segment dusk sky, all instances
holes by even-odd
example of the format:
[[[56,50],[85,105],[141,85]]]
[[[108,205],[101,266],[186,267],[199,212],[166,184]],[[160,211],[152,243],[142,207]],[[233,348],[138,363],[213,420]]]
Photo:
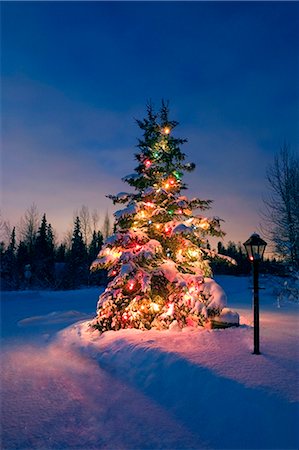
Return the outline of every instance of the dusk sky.
[[[84,205],[100,210],[102,221],[107,209],[111,215],[116,208],[105,195],[131,189],[120,179],[134,170],[137,138],[142,136],[134,118],[144,118],[148,99],[158,108],[162,98],[169,100],[172,119],[180,121],[175,135],[189,139],[183,148],[188,160],[196,163],[196,170],[185,178],[190,188],[186,195],[215,200],[210,214],[224,218],[223,228],[227,233],[225,240],[245,241],[251,233],[257,230],[260,222],[259,211],[263,208],[262,196],[268,189],[264,174],[285,140],[298,152],[299,56],[299,4],[293,2],[21,2],[1,2],[2,41],[2,61],[2,215],[14,225],[32,203],[36,203],[41,213],[46,212],[47,217],[61,237],[72,224],[73,211]]]

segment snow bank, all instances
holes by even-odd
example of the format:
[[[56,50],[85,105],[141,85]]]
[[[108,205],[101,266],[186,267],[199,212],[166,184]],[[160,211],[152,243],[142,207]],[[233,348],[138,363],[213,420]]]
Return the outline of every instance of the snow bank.
[[[56,334],[57,330],[87,314],[94,315],[99,289],[65,292],[28,292],[4,293],[2,300],[2,350],[1,369],[3,449],[93,449],[189,449],[298,449],[298,304],[283,304],[278,310],[276,299],[272,295],[271,279],[261,279],[261,285],[265,288],[261,293],[261,355],[252,355],[253,341],[250,278],[224,276],[216,278],[227,293],[229,305],[241,312],[240,327],[221,330],[148,331],[128,330],[106,332],[100,336],[88,326],[88,320],[72,325]],[[35,345],[25,344],[29,335],[34,339]]]
[[[204,331],[185,330],[185,332],[124,330],[118,332],[110,331],[100,336],[84,322],[62,332],[59,339],[67,346],[77,347],[97,361],[99,365],[113,376],[138,389],[171,413],[212,448],[249,449],[269,448],[291,449],[296,447],[297,407],[296,371],[291,359],[283,358],[284,366],[277,366],[277,347],[274,354],[264,340],[264,354],[257,357],[251,354],[252,328],[244,325],[236,329]],[[294,341],[292,349],[294,353]]]

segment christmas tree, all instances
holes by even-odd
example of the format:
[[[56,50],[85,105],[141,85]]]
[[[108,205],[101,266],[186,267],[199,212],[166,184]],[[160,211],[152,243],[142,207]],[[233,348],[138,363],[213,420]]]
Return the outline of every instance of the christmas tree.
[[[195,165],[185,161],[185,155],[180,148],[187,140],[174,137],[173,133],[178,123],[169,119],[168,106],[163,102],[159,113],[155,113],[150,104],[147,110],[147,117],[142,121],[136,120],[143,133],[143,138],[138,141],[139,152],[135,155],[138,163],[134,173],[122,179],[136,190],[132,193],[122,192],[116,195],[109,195],[113,202],[126,205],[123,209],[115,212],[114,234],[107,239],[96,260],[92,263],[91,270],[107,269],[110,282],[98,301],[97,316],[91,324],[102,332],[109,330],[118,330],[122,328],[154,329],[183,328],[189,326],[203,326],[212,318],[219,316],[226,303],[226,296],[220,287],[211,278],[212,274],[208,259],[214,254],[209,248],[207,237],[212,236],[223,236],[218,218],[208,218],[204,212],[210,208],[211,200],[189,199],[180,192],[187,188],[182,178],[184,173],[194,170]]]

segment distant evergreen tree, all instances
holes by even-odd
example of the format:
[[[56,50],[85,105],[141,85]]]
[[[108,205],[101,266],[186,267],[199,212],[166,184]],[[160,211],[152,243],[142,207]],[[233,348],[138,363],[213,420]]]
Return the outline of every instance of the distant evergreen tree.
[[[49,222],[47,230],[47,240],[50,253],[51,251],[54,255],[55,246],[54,237],[53,228],[52,230],[52,226]]]
[[[5,249],[5,245],[4,241],[1,241],[0,244],[0,255],[1,261],[3,256],[4,255]]]
[[[56,250],[55,253],[55,262],[58,263],[64,263],[66,260],[66,245],[64,244],[60,244]]]
[[[96,259],[97,255],[101,249],[103,244],[103,236],[101,232],[101,231],[96,232],[95,230],[92,235],[92,239],[91,242],[89,246],[88,254],[89,258],[89,263],[93,262]]]
[[[18,288],[18,273],[17,269],[16,248],[16,241],[15,226],[12,231],[9,244],[7,250],[3,252],[1,260],[1,285],[2,289],[14,290]]]
[[[251,271],[251,266],[247,259],[245,249],[243,250],[241,242],[237,244],[231,241],[228,242],[227,247],[224,246],[222,242],[219,241],[217,245],[218,254],[227,256],[233,259],[237,264],[230,264],[224,260],[216,257],[214,261],[212,261],[212,266],[214,274],[227,274],[236,275],[247,274]]]
[[[88,251],[88,255],[89,265],[94,261],[97,256],[103,245],[103,236],[101,232],[99,230],[98,232],[94,231],[93,233],[91,242]],[[89,284],[94,285],[99,285],[106,284],[107,282],[107,272],[104,268],[103,270],[99,270],[98,272],[91,272],[89,275]]]
[[[53,234],[51,225],[47,224],[46,214],[44,214],[42,218],[41,224],[38,230],[34,248],[34,253],[33,270],[34,276],[36,283],[40,286],[50,286],[53,284],[54,276],[54,253]]]
[[[28,250],[27,246],[24,241],[20,241],[20,242],[17,249],[17,268],[19,276],[19,278],[21,282],[21,288],[24,282],[24,276],[25,266],[28,264],[30,259]]]
[[[81,226],[79,217],[77,216],[74,222],[74,229],[72,238],[72,242],[67,261],[66,275],[65,284],[67,288],[74,289],[79,287],[88,283],[88,277],[89,273],[88,268],[88,254],[87,249],[84,243],[81,230]]]

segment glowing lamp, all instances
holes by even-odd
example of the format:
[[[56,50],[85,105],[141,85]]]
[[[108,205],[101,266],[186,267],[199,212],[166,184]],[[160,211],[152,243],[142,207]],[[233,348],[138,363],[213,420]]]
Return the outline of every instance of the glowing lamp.
[[[243,245],[244,245],[247,253],[248,258],[251,262],[256,261],[261,261],[263,257],[263,256],[267,243],[262,239],[260,237],[257,233],[253,233],[250,237]]]

